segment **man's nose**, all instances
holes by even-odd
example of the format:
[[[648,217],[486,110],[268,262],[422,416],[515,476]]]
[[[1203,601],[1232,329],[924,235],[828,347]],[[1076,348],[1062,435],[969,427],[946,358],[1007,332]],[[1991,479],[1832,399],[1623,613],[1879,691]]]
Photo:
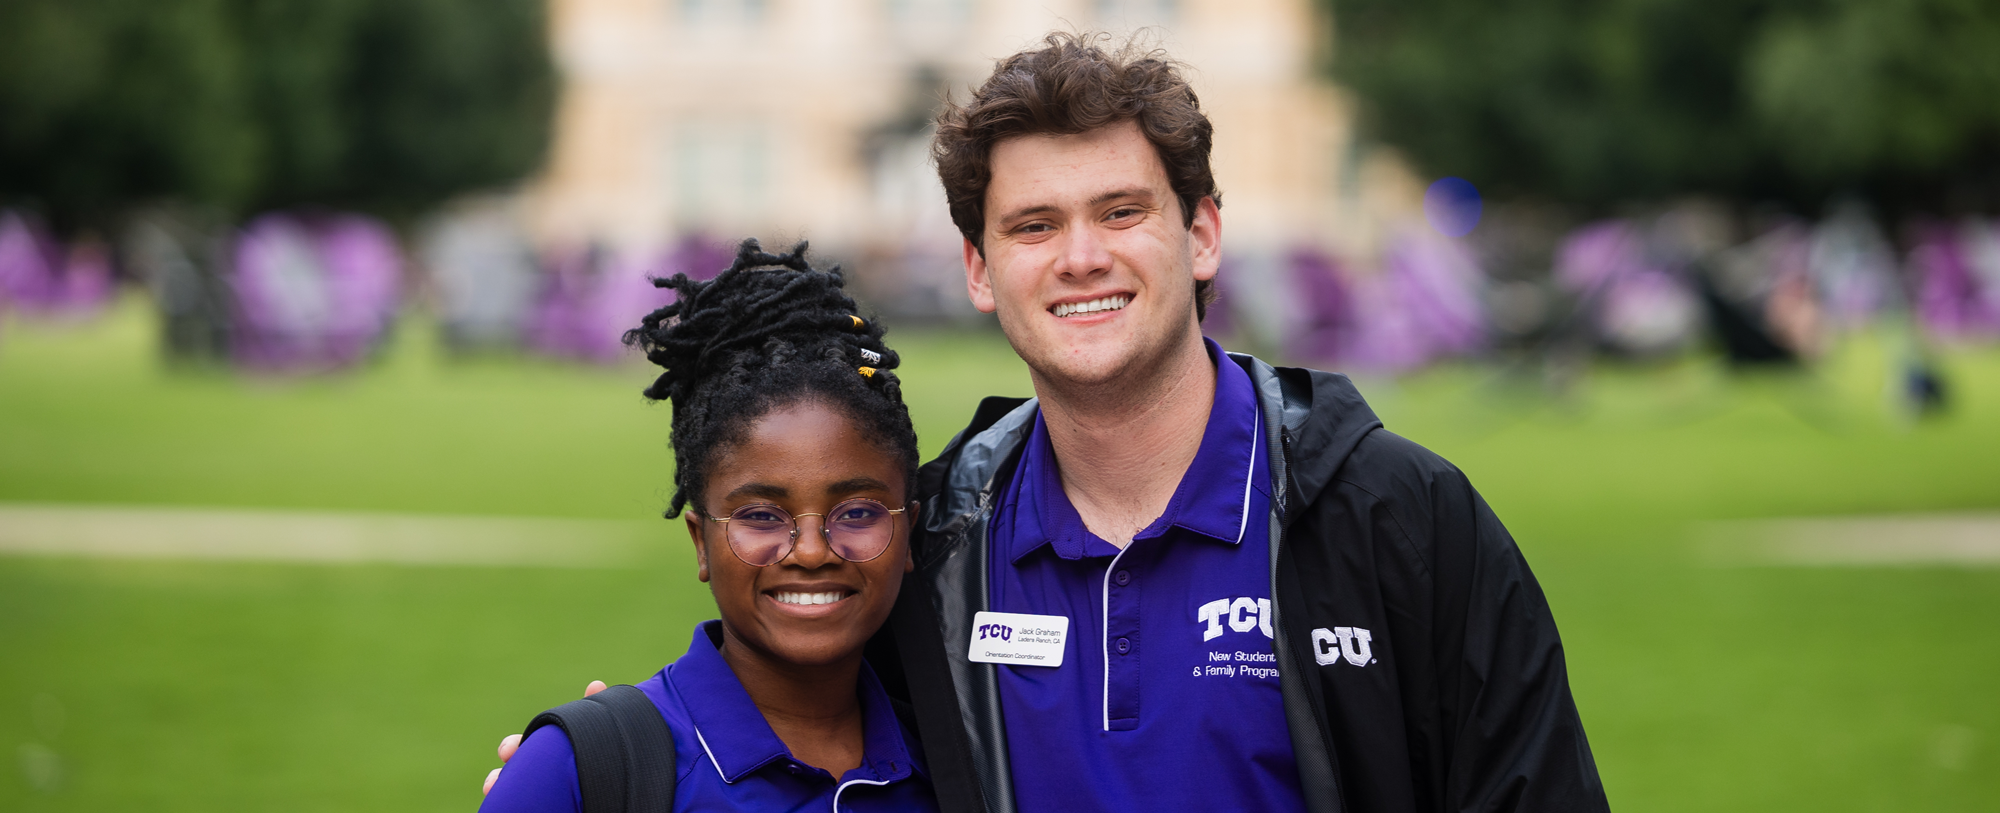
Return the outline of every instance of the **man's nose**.
[[[1112,260],[1106,243],[1093,225],[1086,223],[1065,230],[1063,250],[1060,256],[1057,271],[1063,275],[1081,277],[1109,270]]]

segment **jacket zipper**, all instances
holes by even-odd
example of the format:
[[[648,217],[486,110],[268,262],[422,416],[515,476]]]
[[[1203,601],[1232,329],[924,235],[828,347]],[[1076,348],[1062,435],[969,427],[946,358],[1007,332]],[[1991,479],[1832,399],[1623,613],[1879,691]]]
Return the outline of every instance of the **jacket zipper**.
[[[1277,501],[1280,525],[1277,546],[1274,550],[1273,573],[1278,565],[1277,559],[1287,547],[1289,532],[1289,501],[1292,485],[1290,467],[1292,439],[1289,430],[1280,422],[1280,436],[1282,455],[1278,468],[1280,496]],[[1330,759],[1334,749],[1321,699],[1308,692],[1306,700],[1313,711],[1315,729]],[[1288,634],[1285,657],[1292,665],[1293,671],[1305,675],[1303,663],[1299,658],[1293,636]],[[1337,802],[1343,811],[1347,807],[1338,775],[1329,771]],[[1273,608],[1278,608],[1280,624],[1284,623],[1283,609],[1279,605],[1274,582]]]

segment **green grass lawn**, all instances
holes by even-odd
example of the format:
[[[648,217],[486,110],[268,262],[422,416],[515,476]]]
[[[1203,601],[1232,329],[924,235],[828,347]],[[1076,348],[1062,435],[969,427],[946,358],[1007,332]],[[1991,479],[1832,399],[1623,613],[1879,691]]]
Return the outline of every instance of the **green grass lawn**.
[[[1601,368],[1563,399],[1521,388],[1485,369],[1459,368],[1361,384],[1390,428],[1440,451],[1467,471],[1516,535],[1542,580],[1566,637],[1574,687],[1612,800],[1621,810],[1987,810],[2000,801],[2000,569],[1924,566],[1871,568],[1723,567],[1703,556],[1697,525],[1718,519],[2000,508],[2000,351],[1961,351],[1945,356],[1955,404],[1941,419],[1905,426],[1884,406],[1880,347],[1858,340],[1812,375],[1739,378],[1697,361],[1643,370]],[[660,522],[657,548],[642,567],[604,570],[120,561],[0,556],[0,810],[471,810],[496,741],[540,709],[576,696],[586,680],[638,681],[681,652],[694,622],[713,613],[676,523]],[[129,301],[105,319],[69,327],[0,322],[0,502],[154,504],[604,518],[657,516],[669,489],[668,411],[639,397],[644,366],[591,369],[520,360],[449,361],[414,321],[380,362],[356,374],[306,380],[163,370],[142,305]],[[938,450],[984,394],[1027,394],[1026,373],[997,336],[911,333],[890,336],[908,359],[905,381],[927,454]]]

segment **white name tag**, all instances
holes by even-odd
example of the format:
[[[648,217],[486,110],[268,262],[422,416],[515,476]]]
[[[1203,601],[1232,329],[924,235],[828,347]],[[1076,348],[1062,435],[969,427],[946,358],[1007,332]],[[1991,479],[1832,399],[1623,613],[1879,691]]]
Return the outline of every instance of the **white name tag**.
[[[1031,666],[1058,667],[1063,662],[1069,618],[1063,616],[989,612],[978,612],[975,616],[969,650],[969,660],[976,662]]]

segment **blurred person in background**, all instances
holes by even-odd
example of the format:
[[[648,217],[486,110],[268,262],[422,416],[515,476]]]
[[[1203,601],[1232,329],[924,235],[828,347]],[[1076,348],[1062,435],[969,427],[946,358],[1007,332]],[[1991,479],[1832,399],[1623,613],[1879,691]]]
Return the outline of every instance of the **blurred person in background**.
[[[918,460],[915,434],[893,373],[899,358],[882,343],[883,327],[859,319],[839,275],[810,268],[802,244],[789,254],[772,255],[746,240],[732,268],[707,283],[680,275],[657,282],[680,296],[625,336],[665,370],[645,395],[672,402],[675,492],[667,518],[682,513],[696,552],[699,579],[710,584],[721,618],[698,625],[689,652],[637,687],[668,724],[675,751],[673,809],[931,811],[937,808],[913,738],[862,652],[888,616],[911,564],[909,526],[918,515],[909,495]],[[513,813],[585,810],[578,754],[564,727],[545,725],[532,729],[480,809]]]
[[[1052,34],[1039,47],[1005,58],[966,104],[946,107],[932,148],[962,242],[969,295],[1029,366],[1036,399],[988,399],[962,433],[918,475],[924,521],[889,629],[898,657],[877,662],[888,683],[908,689],[941,807],[950,811],[1131,810],[1597,811],[1609,809],[1569,687],[1561,642],[1544,596],[1512,538],[1460,471],[1430,452],[1385,430],[1344,375],[1273,366],[1223,349],[1199,332],[1221,256],[1220,198],[1209,163],[1213,129],[1176,63],[1158,52],[1106,47],[1100,36]],[[1060,631],[1047,651],[996,648],[980,636],[997,622]]]

